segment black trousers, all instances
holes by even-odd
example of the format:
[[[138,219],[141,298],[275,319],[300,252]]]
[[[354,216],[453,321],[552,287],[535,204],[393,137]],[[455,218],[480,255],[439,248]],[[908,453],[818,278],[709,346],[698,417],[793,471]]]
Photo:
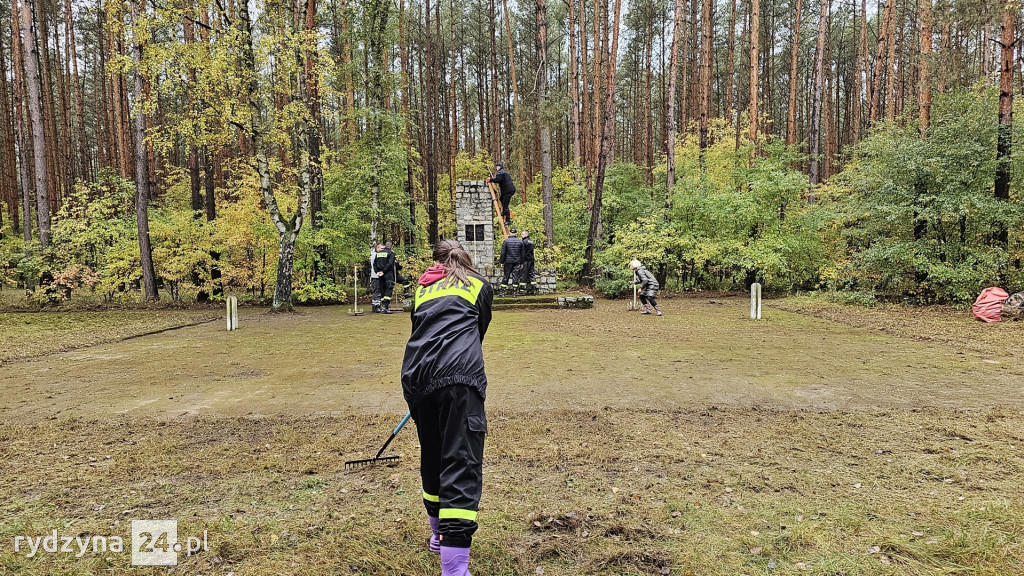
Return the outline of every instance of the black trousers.
[[[502,218],[507,224],[510,220],[510,209],[509,205],[514,195],[514,191],[509,193],[502,193],[500,196],[500,200],[502,207]]]
[[[648,304],[648,302],[651,306],[656,308],[658,305],[655,296],[646,296],[642,294],[639,296],[641,303]]]
[[[504,274],[501,287],[503,288],[516,287],[520,282],[520,280],[523,269],[522,263],[507,263],[503,265]]]
[[[411,408],[421,446],[421,472],[424,505],[429,516],[439,517],[439,532],[442,546],[469,548],[477,528],[477,512],[482,489],[482,465],[484,444],[487,428],[484,402],[477,390],[468,386],[454,385],[439,389]]]
[[[393,277],[386,275],[383,277],[379,278],[378,283],[381,287],[381,306],[386,307],[390,306],[390,302],[392,298],[395,281]]]
[[[537,283],[535,273],[535,265],[533,261],[524,263],[520,281],[520,288],[526,289],[528,285],[536,288]]]

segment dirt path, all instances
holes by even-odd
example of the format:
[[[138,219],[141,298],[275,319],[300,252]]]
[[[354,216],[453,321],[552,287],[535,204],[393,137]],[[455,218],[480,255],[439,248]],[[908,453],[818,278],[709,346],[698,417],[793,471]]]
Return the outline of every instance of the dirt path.
[[[978,408],[1024,406],[1024,370],[1007,355],[991,355],[947,341],[926,342],[900,337],[870,326],[851,326],[771,307],[762,322],[749,322],[743,298],[669,300],[663,319],[627,313],[619,303],[603,301],[590,311],[522,311],[497,313],[484,345],[490,383],[488,407],[516,413],[555,408],[586,409],[616,408],[667,409],[707,406],[801,409]],[[239,331],[229,334],[217,322],[0,366],[0,419],[25,423],[54,418],[93,419],[125,415],[173,418],[185,415],[231,416],[286,414],[400,413],[406,411],[397,380],[408,327],[408,315],[348,317],[344,308],[312,308],[291,317],[244,313]]]

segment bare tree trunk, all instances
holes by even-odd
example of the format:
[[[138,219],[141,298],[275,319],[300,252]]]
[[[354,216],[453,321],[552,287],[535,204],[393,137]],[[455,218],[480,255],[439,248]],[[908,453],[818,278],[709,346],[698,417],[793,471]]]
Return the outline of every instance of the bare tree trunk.
[[[930,60],[932,49],[933,19],[932,8],[932,0],[919,0],[919,14],[921,30],[920,43],[920,56],[918,64],[919,116],[919,131],[922,137],[927,137],[930,125],[930,109],[932,100],[930,71]]]
[[[999,120],[997,147],[997,165],[994,190],[996,199],[1009,202],[1011,168],[1012,136],[1013,78],[1015,29],[1016,4],[1009,3],[1004,10],[1001,31],[1000,89],[999,106]],[[1004,225],[997,233],[997,241],[1002,245],[1008,247],[1008,231]]]
[[[539,60],[539,66],[537,83],[539,108],[537,112],[540,125],[543,217],[545,232],[545,246],[549,249],[553,247],[553,215],[551,141],[551,130],[547,114],[547,63],[546,59],[547,29],[546,9],[545,0],[537,0],[536,9],[537,35],[537,44]]]
[[[155,301],[159,299],[156,282],[156,277],[153,265],[148,216],[149,192],[149,174],[145,141],[146,133],[146,115],[144,111],[143,78],[141,67],[143,52],[139,29],[141,16],[145,8],[141,4],[142,0],[132,0],[131,5],[131,23],[136,27],[132,53],[133,68],[132,73],[134,84],[135,124],[134,135],[135,157],[136,209],[138,236],[145,299]]]
[[[71,80],[75,86],[73,91],[75,111],[75,140],[78,146],[79,166],[78,171],[82,178],[87,179],[91,177],[85,126],[84,99],[82,84],[79,77],[76,38],[74,27],[74,20],[72,12],[72,4],[70,0],[65,0],[65,22],[67,42],[70,52]]]
[[[794,145],[797,140],[796,120],[797,104],[797,80],[801,19],[802,0],[796,0],[795,13],[795,20],[792,38],[788,101],[786,144],[790,146]]]
[[[752,0],[751,4],[750,25],[750,52],[749,89],[750,93],[749,104],[749,115],[750,119],[749,136],[752,143],[756,146],[758,131],[758,80],[759,58],[760,12],[760,0]]]
[[[701,55],[699,118],[699,142],[702,159],[703,155],[709,144],[709,121],[711,101],[712,79],[712,69],[714,57],[713,48],[713,0],[703,0],[701,19],[702,42]]]
[[[810,185],[814,186],[820,183],[820,133],[822,117],[824,78],[824,64],[825,42],[828,26],[828,22],[831,0],[822,0],[818,26],[819,26],[816,49],[813,88],[814,93],[812,105],[809,152],[810,158]]]
[[[578,49],[576,39],[576,17],[575,8],[576,0],[567,0],[568,9],[569,55],[569,75],[570,115],[572,128],[574,168],[580,166],[582,157],[581,142],[579,80],[579,69],[577,61]]]
[[[591,134],[592,123],[590,117],[589,95],[593,89],[591,85],[589,90],[587,85],[588,71],[588,57],[587,14],[585,0],[580,0],[580,9],[578,17],[580,34],[580,75],[581,95],[580,106],[581,136],[581,150],[582,166],[586,175],[588,195],[587,205],[589,210],[592,202],[589,184],[590,170],[590,151],[592,139]]]
[[[879,116],[880,110],[881,79],[883,74],[885,59],[885,48],[888,35],[889,23],[893,16],[893,11],[895,0],[888,0],[886,6],[882,21],[879,26],[879,31],[874,73],[872,83],[870,113],[870,124],[873,126],[877,121]]]
[[[735,78],[735,49],[737,9],[737,0],[731,0],[731,11],[728,40],[728,53],[725,108],[726,106],[727,116],[737,109],[734,90]]]
[[[595,175],[594,200],[589,229],[582,278],[583,282],[593,285],[593,260],[596,247],[600,239],[602,199],[605,173],[613,145],[613,125],[615,121],[616,75],[616,59],[618,46],[622,0],[615,0],[614,15],[614,25],[610,31],[612,38],[611,47],[607,55],[606,84],[604,98],[604,111],[601,148]]]
[[[521,126],[517,76],[515,61],[511,20],[507,0],[502,0],[503,12],[503,18],[505,22],[508,48],[515,120],[515,129],[512,141],[516,149],[517,161],[517,167],[520,177],[520,186],[522,190],[523,198],[525,202],[527,175],[527,170],[523,158],[523,136],[521,130]]]
[[[896,109],[895,98],[895,79],[897,66],[896,59],[897,52],[896,51],[897,42],[896,33],[896,20],[895,9],[889,20],[889,27],[887,33],[887,40],[888,52],[886,70],[886,120],[892,122],[895,118]],[[902,29],[902,21],[899,28]],[[893,3],[897,0],[891,0]]]
[[[39,50],[33,30],[32,0],[21,0],[21,27],[24,61],[25,79],[28,89],[28,99],[29,117],[32,128],[32,140],[34,161],[37,225],[40,242],[43,248],[50,247],[50,208],[48,192],[49,188],[46,143],[44,132],[44,127],[38,59]]]
[[[861,14],[857,56],[852,93],[851,123],[852,127],[852,142],[855,146],[859,142],[862,122],[862,101],[861,94],[864,86],[868,86],[866,75],[868,70],[867,63],[867,23],[866,0],[861,0]]]
[[[668,111],[666,121],[667,144],[666,151],[667,155],[666,196],[666,210],[671,205],[672,191],[674,186],[675,174],[675,125],[676,103],[676,88],[678,71],[680,34],[683,25],[682,18],[684,0],[674,0],[674,19],[670,61],[669,82],[667,101]]]
[[[25,129],[24,94],[24,76],[23,72],[24,64],[23,52],[21,48],[21,37],[19,11],[17,0],[15,0],[12,10],[11,22],[12,34],[12,63],[14,86],[14,97],[15,125],[17,136],[19,159],[19,171],[21,178],[21,193],[23,237],[26,242],[32,242],[32,216],[31,212],[32,196],[32,175],[30,174],[29,139]]]

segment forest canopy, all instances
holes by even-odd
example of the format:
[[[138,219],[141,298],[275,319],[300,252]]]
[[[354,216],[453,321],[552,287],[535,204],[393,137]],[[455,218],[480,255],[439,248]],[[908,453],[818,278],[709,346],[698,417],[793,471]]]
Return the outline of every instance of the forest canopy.
[[[585,284],[610,297],[627,293],[630,258],[640,258],[670,290],[736,290],[760,281],[769,291],[830,290],[860,301],[969,302],[988,284],[1024,289],[1020,129],[1012,124],[1013,96],[1024,88],[1024,63],[1016,43],[1020,4],[968,1],[705,0],[526,3],[357,0],[253,0],[247,3],[200,0],[18,0],[0,7],[0,156],[0,286],[21,286],[37,304],[63,302],[78,294],[110,302],[156,299],[203,302],[229,294],[286,309],[297,303],[344,302],[376,241],[393,241],[406,268],[418,272],[426,266],[431,242],[455,235],[454,183],[489,176],[498,160],[508,167],[520,191],[512,203],[517,225],[537,239],[539,266],[555,268],[562,285]]]

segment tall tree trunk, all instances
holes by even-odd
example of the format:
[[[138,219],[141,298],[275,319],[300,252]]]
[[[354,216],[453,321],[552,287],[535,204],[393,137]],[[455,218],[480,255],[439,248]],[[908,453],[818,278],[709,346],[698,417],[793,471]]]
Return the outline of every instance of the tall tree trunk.
[[[39,68],[39,50],[33,29],[32,0],[21,0],[21,27],[24,61],[28,98],[29,117],[32,128],[32,136],[37,226],[40,242],[43,248],[50,247],[50,207],[48,191],[49,187],[47,156],[43,114]]]
[[[20,223],[19,205],[21,196],[18,184],[18,173],[16,168],[19,164],[17,157],[18,145],[14,129],[15,115],[11,108],[11,92],[7,78],[7,52],[4,45],[4,36],[0,33],[0,131],[0,140],[3,144],[3,148],[0,154],[6,168],[0,176],[0,201],[6,203],[10,216],[12,230],[17,231]],[[2,230],[3,215],[0,211],[0,230]]]
[[[734,86],[735,82],[735,51],[737,8],[737,0],[731,0],[731,9],[728,40],[727,59],[726,101],[725,105],[727,112],[727,116],[737,109],[735,98]]]
[[[798,57],[800,45],[800,35],[802,0],[796,0],[795,13],[795,19],[792,37],[792,43],[789,84],[787,119],[786,145],[790,146],[794,145],[797,140],[796,120],[797,104],[797,87]]]
[[[78,171],[82,178],[89,179],[91,175],[85,124],[86,119],[84,111],[84,95],[78,69],[77,46],[72,9],[72,4],[71,0],[65,0],[65,31],[70,53],[71,80],[75,86],[73,91],[75,111],[75,142],[77,143],[79,160]]]
[[[750,94],[749,101],[749,116],[750,120],[749,137],[752,143],[756,146],[758,131],[758,83],[760,20],[760,0],[751,0],[750,29],[750,51],[749,90]]]
[[[818,24],[819,27],[816,46],[811,120],[809,152],[810,158],[809,178],[812,187],[820,183],[821,179],[820,168],[820,147],[824,82],[824,63],[825,45],[831,0],[822,0]]]
[[[311,227],[315,231],[322,227],[322,212],[323,174],[321,164],[321,147],[322,143],[321,130],[322,125],[317,50],[318,32],[316,23],[317,11],[317,0],[306,0],[303,28],[307,36],[303,49],[304,84],[305,92],[302,96],[310,112],[310,126],[308,134],[308,143],[310,175],[310,201],[309,218]],[[320,260],[326,259],[327,253],[325,249],[318,249]],[[314,276],[319,274],[322,262],[314,270]]]
[[[521,192],[525,203],[527,172],[523,157],[524,138],[521,129],[520,111],[517,76],[511,21],[507,0],[502,0],[503,12],[503,18],[505,22],[508,48],[515,120],[515,126],[512,141],[516,151],[517,168],[519,172]]]
[[[895,9],[889,20],[889,27],[887,33],[887,42],[888,52],[886,68],[886,119],[891,122],[895,119],[896,107],[895,81],[897,65],[896,58],[897,54],[896,50],[897,44],[896,29],[896,18]],[[902,30],[902,22],[900,22],[900,29]],[[891,0],[894,4],[896,0]]]
[[[618,48],[621,6],[623,0],[615,0],[614,13],[614,25],[610,31],[612,39],[607,58],[606,80],[604,98],[604,110],[601,147],[595,174],[594,200],[588,234],[582,278],[583,282],[590,285],[594,284],[593,269],[593,262],[595,250],[600,240],[602,200],[605,173],[614,144],[612,141],[614,137],[613,128],[615,119],[616,77],[616,59]]]
[[[21,36],[19,12],[19,5],[15,0],[11,15],[12,45],[12,70],[13,68],[15,126],[17,137],[19,160],[19,173],[21,177],[21,199],[23,238],[29,244],[32,240],[32,216],[31,212],[32,196],[32,173],[30,169],[29,136],[26,132],[25,121],[24,68],[24,59],[21,44]]]
[[[144,106],[143,76],[141,66],[143,54],[141,16],[145,9],[141,4],[143,0],[132,0],[131,5],[131,20],[135,28],[133,32],[134,40],[132,52],[134,92],[133,97],[135,108],[134,138],[135,156],[136,210],[140,261],[142,269],[144,295],[146,300],[155,301],[159,299],[153,262],[148,219],[149,189],[149,171],[147,165],[148,156],[145,143],[147,122]]]
[[[893,16],[893,11],[896,0],[887,0],[884,15],[879,27],[878,41],[875,62],[874,72],[872,80],[871,100],[870,109],[870,124],[873,126],[877,121],[880,113],[881,95],[881,82],[884,71],[885,59],[885,50],[886,44],[889,34],[889,23]]]
[[[861,96],[864,87],[868,85],[870,78],[866,76],[868,72],[867,53],[867,21],[866,0],[861,0],[861,13],[856,65],[852,93],[851,119],[852,131],[852,142],[855,146],[860,140],[862,117],[862,104],[863,100]]]
[[[670,208],[675,176],[675,136],[676,92],[679,58],[679,48],[682,25],[683,5],[684,0],[674,0],[673,35],[671,49],[667,105],[668,109],[666,123],[667,144],[666,149],[667,159],[666,182],[666,209]]]
[[[539,60],[538,76],[537,80],[539,105],[537,113],[540,126],[540,141],[541,155],[543,216],[545,233],[545,247],[549,249],[553,248],[553,217],[551,139],[551,130],[547,112],[547,53],[546,49],[547,41],[547,25],[545,0],[537,0],[536,7],[537,37],[537,45]]]
[[[701,15],[702,45],[701,54],[700,91],[699,114],[699,144],[702,157],[709,144],[709,122],[712,86],[712,68],[714,60],[713,45],[713,0],[703,0]]]
[[[569,60],[570,72],[569,76],[570,114],[572,129],[574,167],[580,166],[582,157],[581,142],[579,83],[579,69],[577,61],[578,50],[576,40],[576,17],[575,8],[576,0],[567,0],[568,6]]]
[[[581,127],[581,150],[582,166],[587,176],[588,203],[588,210],[591,204],[591,194],[589,184],[589,160],[590,156],[589,151],[592,143],[591,132],[592,125],[590,118],[589,96],[593,90],[593,85],[588,89],[587,81],[588,75],[588,56],[587,15],[585,0],[580,0],[580,9],[578,17],[580,36],[580,72],[581,98],[580,105]]]
[[[930,126],[930,112],[932,96],[931,92],[930,61],[932,49],[933,20],[932,9],[932,0],[919,0],[919,14],[921,31],[920,42],[920,55],[918,64],[919,122],[919,131],[922,137],[926,137]]]
[[[997,165],[994,190],[996,199],[1009,202],[1011,168],[1012,134],[1013,77],[1014,56],[1016,4],[1008,3],[1004,9],[1001,33],[1000,85],[997,152]],[[997,233],[997,241],[1004,246],[1008,246],[1008,231],[1004,225]]]

